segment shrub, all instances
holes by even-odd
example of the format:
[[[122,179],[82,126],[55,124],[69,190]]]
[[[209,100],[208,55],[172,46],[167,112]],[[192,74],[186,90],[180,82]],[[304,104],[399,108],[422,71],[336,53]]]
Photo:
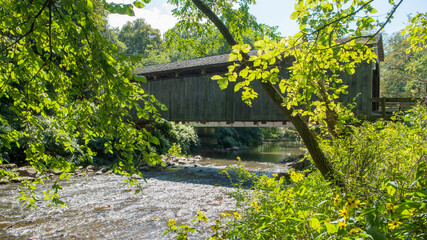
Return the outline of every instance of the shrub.
[[[218,146],[222,148],[240,147],[245,146],[243,147],[248,147],[263,142],[263,136],[261,130],[258,128],[236,128],[226,127],[224,128],[215,128],[215,134],[218,139]]]
[[[168,122],[170,123],[156,124],[152,130],[152,134],[158,138],[160,142],[159,146],[154,146],[159,154],[166,154],[173,144],[180,144],[182,154],[187,155],[197,151],[200,145],[200,141],[194,128],[190,125]]]
[[[427,235],[427,127],[427,115],[424,108],[418,107],[402,116],[394,118],[394,121],[388,122],[365,123],[358,127],[352,127],[349,134],[338,139],[322,141],[322,146],[333,161],[334,165],[346,179],[347,188],[334,187],[323,178],[319,171],[315,170],[308,174],[297,172],[290,172],[290,183],[274,174],[272,178],[265,175],[254,179],[253,190],[242,193],[232,195],[243,209],[240,213],[222,213],[212,228],[211,239],[426,239]],[[228,169],[245,179],[247,170]]]
[[[426,163],[421,163],[415,171],[417,177],[411,188],[403,188],[394,182],[384,182],[380,192],[375,199],[369,200],[345,193],[338,189],[331,188],[317,170],[306,177],[302,173],[294,172],[290,174],[291,183],[287,185],[284,177],[272,178],[264,175],[255,182],[254,189],[250,194],[240,194],[236,199],[240,205],[245,207],[241,213],[222,213],[212,228],[211,239],[425,239],[427,231],[426,225],[427,203],[427,184],[425,176],[427,172]],[[184,239],[185,232],[180,231],[176,239]],[[398,191],[402,191],[406,194],[397,196]],[[181,228],[174,225],[172,230]],[[187,225],[183,225],[187,228],[195,229]]]
[[[400,178],[405,178],[409,180],[415,180],[414,170],[425,152],[427,148],[426,113],[422,108],[417,108],[408,112],[403,116],[394,118],[395,121],[378,121],[374,123],[366,122],[357,127],[351,127],[350,134],[333,140],[325,139],[320,143],[328,157],[345,180],[348,190],[356,194],[366,197],[371,196],[379,191],[381,184],[385,181],[397,181],[401,183]]]
[[[27,127],[19,128],[19,134],[20,136],[16,144],[11,144],[10,148],[4,147],[1,149],[3,157],[7,162],[12,162],[21,165],[27,164],[26,161],[26,151],[28,151],[28,142],[38,142],[40,147],[44,148],[48,158],[46,164],[48,165],[52,163],[48,161],[51,158],[56,158],[76,164],[80,162],[85,153],[80,147],[77,137],[65,133],[60,126],[55,126],[52,122],[50,117],[40,117],[36,117],[38,123],[43,129],[43,131],[39,131],[32,127]],[[15,130],[11,127],[1,126],[0,131],[6,133]],[[71,143],[72,148],[68,147]],[[73,148],[73,151],[69,150]]]

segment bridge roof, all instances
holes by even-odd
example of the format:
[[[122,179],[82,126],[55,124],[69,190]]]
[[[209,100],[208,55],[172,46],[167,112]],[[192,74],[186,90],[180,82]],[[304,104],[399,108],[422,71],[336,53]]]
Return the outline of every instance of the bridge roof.
[[[223,66],[230,64],[229,58],[229,54],[221,54],[223,55],[218,55],[188,60],[177,62],[168,63],[159,65],[155,65],[144,67],[136,68],[135,74],[139,75],[152,74],[157,74],[166,72],[183,70],[194,69],[202,67],[207,67],[205,68]],[[257,50],[249,51],[249,55],[257,55]]]
[[[229,58],[229,54],[223,54],[212,56],[199,58],[177,62],[149,66],[136,68],[134,73],[138,75],[144,75],[148,77],[159,75],[163,75],[167,74],[172,76],[172,73],[188,71],[195,70],[199,70],[202,68],[208,69],[228,66],[230,63]],[[366,42],[367,44],[377,48],[378,57],[380,61],[384,61],[384,55],[382,39],[382,35],[378,34],[375,38],[362,37],[357,40],[360,42]],[[249,52],[249,55],[257,55],[257,50],[253,50]],[[340,40],[344,43],[347,39],[345,38]]]

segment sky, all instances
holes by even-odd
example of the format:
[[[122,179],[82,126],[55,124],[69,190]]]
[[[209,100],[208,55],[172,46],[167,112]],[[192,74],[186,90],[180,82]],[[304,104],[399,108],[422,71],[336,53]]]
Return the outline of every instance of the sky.
[[[295,35],[298,31],[298,26],[295,21],[291,20],[290,16],[294,9],[295,0],[258,0],[256,5],[251,6],[250,11],[257,19],[259,23],[263,23],[272,26],[278,26],[278,31],[284,36]],[[134,9],[136,17],[132,17],[115,14],[110,14],[109,19],[110,26],[115,27],[120,27],[128,21],[132,21],[138,18],[143,18],[152,28],[159,29],[162,34],[174,26],[177,21],[172,15],[171,11],[174,7],[166,2],[168,0],[153,0],[142,9]],[[401,30],[405,27],[409,13],[413,16],[418,12],[427,12],[427,0],[404,0],[398,10],[397,10],[391,23],[386,26],[385,32],[390,34]],[[379,11],[374,15],[381,21],[385,20],[387,11],[391,8],[387,0],[374,0],[374,7]],[[117,3],[130,3],[130,0],[113,0]]]

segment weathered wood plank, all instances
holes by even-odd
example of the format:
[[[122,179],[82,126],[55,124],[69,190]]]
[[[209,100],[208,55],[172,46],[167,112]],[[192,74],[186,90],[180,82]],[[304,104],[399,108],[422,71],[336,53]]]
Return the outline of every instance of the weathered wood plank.
[[[265,122],[272,121],[285,121],[286,117],[281,112],[264,92],[257,82],[254,82],[253,87],[259,93],[259,97],[253,101],[251,108],[241,101],[241,92],[234,93],[234,82],[225,90],[220,90],[216,81],[211,80],[212,74],[181,76],[148,81],[143,87],[147,92],[156,96],[162,103],[166,104],[169,110],[161,115],[166,119],[172,121],[194,121],[199,122],[222,121],[226,122],[239,121]],[[372,82],[372,65],[364,63],[358,66],[354,75],[342,74],[342,78],[345,84],[349,85],[348,91],[349,95],[340,96],[340,100],[347,104],[359,93],[361,94],[356,101],[357,105],[356,114],[369,114],[372,107],[372,102],[377,100],[371,100],[372,90],[371,86]]]

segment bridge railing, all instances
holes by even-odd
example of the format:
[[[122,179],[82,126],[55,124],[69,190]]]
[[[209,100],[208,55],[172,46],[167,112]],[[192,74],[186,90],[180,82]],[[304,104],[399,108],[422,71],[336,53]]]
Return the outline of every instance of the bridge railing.
[[[385,118],[387,117],[387,113],[398,112],[402,111],[403,110],[408,109],[415,104],[426,100],[423,98],[388,98],[384,97],[380,98],[379,97],[375,98],[371,98],[371,102],[374,103],[379,103],[380,105],[380,110],[379,108],[382,117]],[[426,104],[427,106],[427,101]]]

